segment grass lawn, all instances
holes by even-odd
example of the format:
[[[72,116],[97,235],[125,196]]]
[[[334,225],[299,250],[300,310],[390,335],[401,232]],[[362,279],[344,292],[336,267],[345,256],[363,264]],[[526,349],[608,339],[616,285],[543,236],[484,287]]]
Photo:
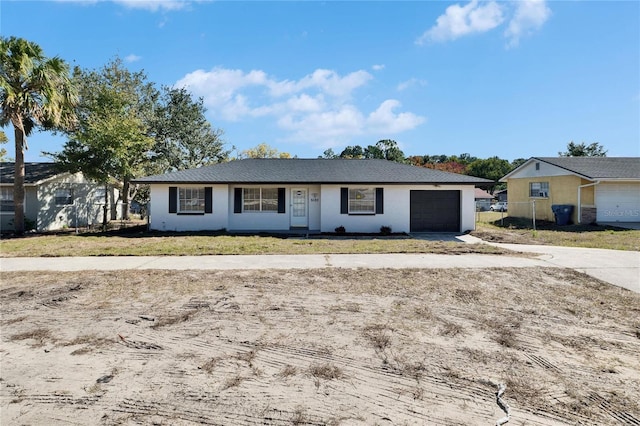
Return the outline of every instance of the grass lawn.
[[[479,212],[477,216],[477,228],[471,234],[489,242],[496,242],[520,244],[534,244],[607,249],[640,251],[640,230],[630,230],[608,226],[586,225],[577,225],[559,226],[552,222],[540,221],[536,222],[536,230],[533,230],[531,221],[509,217],[508,213],[492,212]]]
[[[454,242],[430,241],[414,239],[407,236],[395,236],[311,238],[298,237],[292,238],[265,235],[239,236],[211,233],[158,233],[126,230],[125,232],[93,233],[84,233],[80,234],[64,233],[45,235],[31,235],[20,238],[8,238],[0,241],[0,256],[5,257],[76,256],[147,256],[170,255],[232,255],[255,254],[332,254],[355,253],[439,253],[454,254],[477,253],[496,254],[511,253],[505,250],[484,244],[462,244]]]
[[[165,233],[144,231],[142,226],[119,231],[74,233],[67,232],[39,235],[30,235],[20,238],[3,238],[0,242],[0,257],[111,256],[210,255],[273,254],[334,254],[357,253],[427,253],[460,254],[470,253],[491,254],[507,254],[512,252],[484,244],[462,244],[454,242],[417,240],[404,235],[382,236],[318,236],[309,238],[266,235],[230,235],[223,233]],[[640,250],[640,231],[594,226],[557,226],[552,223],[537,223],[537,231],[531,230],[531,223],[511,218],[498,212],[480,212],[478,216],[477,230],[471,234],[489,242],[532,244],[543,244],[627,250]]]

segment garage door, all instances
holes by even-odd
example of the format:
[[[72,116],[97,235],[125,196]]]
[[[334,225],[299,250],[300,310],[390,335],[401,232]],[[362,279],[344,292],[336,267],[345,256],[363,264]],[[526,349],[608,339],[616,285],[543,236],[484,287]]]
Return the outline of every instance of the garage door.
[[[601,184],[596,186],[596,194],[597,222],[640,222],[640,184]]]
[[[410,232],[460,232],[460,191],[450,190],[437,191],[419,190],[412,190],[410,193]]]

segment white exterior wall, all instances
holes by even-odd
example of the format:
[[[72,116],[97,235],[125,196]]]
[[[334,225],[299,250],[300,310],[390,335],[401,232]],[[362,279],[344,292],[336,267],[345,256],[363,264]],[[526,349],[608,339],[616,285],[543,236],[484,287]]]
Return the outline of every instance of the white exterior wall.
[[[322,198],[321,211],[322,221],[321,232],[334,232],[337,227],[344,225],[346,232],[359,232],[372,233],[379,232],[381,226],[390,226],[393,232],[410,232],[410,190],[459,190],[461,194],[461,232],[475,229],[475,195],[474,186],[457,185],[373,185],[384,188],[384,213],[375,215],[357,215],[340,214],[340,188],[347,185],[322,185]],[[366,185],[351,185],[351,187],[362,187]]]
[[[80,173],[66,174],[56,177],[37,186],[37,230],[42,231],[57,230],[66,227],[86,226],[102,222],[102,214],[104,202],[104,196],[99,194],[103,189],[103,185],[89,181]],[[56,189],[73,189],[73,205],[55,205],[55,199]],[[112,205],[119,195],[118,189],[113,189],[113,194],[110,194],[110,208],[117,212],[116,219],[121,219],[121,209]],[[29,203],[25,207],[27,216],[33,206]]]
[[[150,211],[149,219],[150,229],[162,231],[192,231],[229,229],[228,215],[229,209],[229,190],[228,185],[200,185],[186,184],[182,185],[172,184],[154,184],[150,186]],[[212,213],[196,215],[169,213],[169,186],[181,187],[212,186]]]
[[[151,184],[150,228],[154,230],[167,231],[227,230],[232,231],[281,231],[290,229],[291,217],[291,189],[307,188],[308,193],[308,229],[312,231],[334,232],[337,227],[344,226],[347,232],[378,233],[381,226],[390,226],[393,232],[410,232],[410,190],[458,190],[461,194],[461,231],[471,230],[475,229],[475,196],[474,187],[470,185],[372,185],[384,188],[384,213],[373,215],[356,215],[340,214],[341,195],[340,190],[344,185],[201,185],[213,187],[213,213],[201,215],[181,215],[168,212],[169,186],[190,187],[199,185]],[[270,212],[266,213],[254,212],[234,213],[234,191],[236,187],[258,187],[285,188],[286,213]],[[366,185],[350,185],[361,187]]]

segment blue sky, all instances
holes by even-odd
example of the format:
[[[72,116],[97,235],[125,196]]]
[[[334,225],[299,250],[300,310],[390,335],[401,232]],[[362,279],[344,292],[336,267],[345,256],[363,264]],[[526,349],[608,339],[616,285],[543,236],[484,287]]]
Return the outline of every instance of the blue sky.
[[[317,157],[328,147],[339,153],[346,145],[371,145],[382,139],[395,139],[407,155],[458,155],[465,152],[484,159],[495,155],[508,160],[538,156],[556,156],[570,141],[602,144],[611,156],[640,156],[640,1],[424,1],[323,1],[229,1],[125,0],[103,1],[1,1],[0,6],[0,34],[22,37],[39,44],[47,56],[59,56],[71,64],[96,70],[118,55],[132,71],[145,70],[149,80],[159,85],[184,86],[206,103],[208,118],[214,127],[224,129],[226,146],[242,150],[264,143],[302,158]],[[26,161],[46,161],[40,151],[59,151],[65,139],[39,132],[30,138]],[[13,128],[4,128],[10,138],[9,155],[13,156]]]

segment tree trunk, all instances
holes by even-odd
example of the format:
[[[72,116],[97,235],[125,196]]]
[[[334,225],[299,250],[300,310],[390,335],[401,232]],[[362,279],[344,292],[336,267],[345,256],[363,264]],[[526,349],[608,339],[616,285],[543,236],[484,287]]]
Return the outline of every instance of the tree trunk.
[[[14,202],[14,230],[17,235],[23,235],[25,230],[24,202],[25,196],[24,182],[25,176],[24,153],[24,142],[25,136],[23,130],[14,126],[15,144],[15,175],[13,192]]]
[[[123,179],[123,186],[122,193],[121,197],[123,201],[122,208],[122,220],[129,220],[129,198],[130,182],[128,178]]]

